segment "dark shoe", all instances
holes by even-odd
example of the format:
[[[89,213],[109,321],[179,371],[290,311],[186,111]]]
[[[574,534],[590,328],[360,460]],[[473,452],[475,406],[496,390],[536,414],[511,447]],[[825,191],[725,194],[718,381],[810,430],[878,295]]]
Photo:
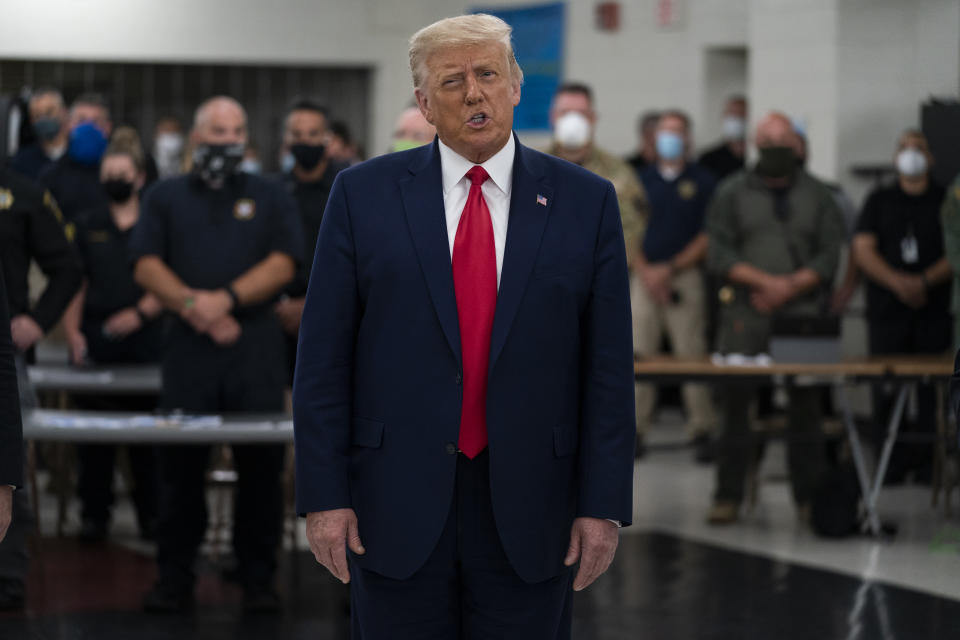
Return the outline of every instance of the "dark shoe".
[[[708,524],[718,526],[726,525],[734,523],[738,519],[739,504],[729,501],[717,501],[711,506],[706,519]]]
[[[108,527],[106,523],[89,519],[84,519],[81,526],[78,536],[79,541],[88,544],[99,544],[107,541],[108,531]]]
[[[23,611],[25,603],[25,586],[23,580],[15,578],[0,578],[0,611]]]
[[[709,434],[703,433],[694,437],[692,444],[694,451],[694,459],[699,464],[709,464],[715,461],[716,457],[714,443],[712,438]]]
[[[637,435],[635,442],[635,449],[634,456],[637,461],[645,457],[647,452],[647,448],[645,442],[643,438]]]
[[[254,584],[245,587],[243,597],[243,610],[248,613],[261,614],[273,614],[280,611],[280,599],[278,594],[271,586],[263,584]]]
[[[192,589],[168,584],[159,580],[144,598],[143,607],[145,611],[155,613],[180,613],[192,609],[194,603]]]

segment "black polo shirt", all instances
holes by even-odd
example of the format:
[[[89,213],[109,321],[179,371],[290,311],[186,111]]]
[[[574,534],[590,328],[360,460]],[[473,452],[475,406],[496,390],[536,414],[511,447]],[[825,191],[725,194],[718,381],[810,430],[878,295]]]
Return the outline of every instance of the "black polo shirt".
[[[914,273],[921,273],[944,257],[944,242],[940,213],[946,190],[932,183],[924,194],[910,196],[897,185],[878,188],[868,196],[857,223],[856,232],[873,234],[877,239],[876,251],[893,269]],[[911,313],[911,309],[899,300],[893,292],[867,279],[867,317],[872,321],[895,321],[904,313]],[[950,283],[946,282],[931,288],[927,293],[927,308],[949,314]],[[914,237],[916,253],[905,251],[904,240]]]
[[[211,189],[193,174],[157,182],[146,194],[139,221],[130,240],[130,254],[133,261],[148,255],[158,256],[188,287],[215,291],[226,286],[274,252],[282,252],[292,257],[298,265],[302,260],[303,244],[296,203],[283,186],[275,181],[251,174],[235,174],[220,190]],[[271,313],[272,302],[265,302],[233,313],[240,319]]]
[[[84,165],[73,160],[68,153],[40,172],[39,182],[51,192],[57,201],[67,222],[71,222],[80,213],[107,204],[108,200],[100,182],[99,165]]]
[[[160,360],[161,335],[159,319],[153,320],[136,332],[120,340],[111,339],[103,334],[103,325],[115,312],[135,307],[146,292],[134,281],[132,266],[129,261],[129,245],[134,227],[124,231],[117,227],[107,206],[80,213],[75,220],[76,233],[75,242],[84,265],[87,287],[82,317],[81,329],[87,340],[89,354],[94,363],[153,362]]]
[[[716,184],[715,180],[708,171],[693,163],[688,163],[675,180],[668,180],[663,177],[656,165],[649,166],[641,172],[640,177],[647,196],[650,213],[642,245],[645,258],[650,262],[665,262],[670,260],[686,247],[695,237],[703,231],[705,214]]]
[[[305,297],[320,226],[326,205],[335,177],[346,165],[330,163],[320,180],[312,182],[303,182],[297,179],[292,172],[282,175],[283,185],[296,201],[301,225],[304,250],[303,257],[295,278],[287,288],[286,294],[292,297]]]
[[[736,156],[725,142],[722,142],[715,147],[709,149],[700,156],[698,163],[703,167],[710,171],[718,182],[735,173],[745,168],[745,161],[743,157]]]
[[[32,316],[46,333],[55,325],[79,288],[82,280],[81,267],[75,250],[68,238],[57,203],[51,194],[12,170],[0,167],[0,257],[6,277],[7,295],[11,317],[26,313]],[[48,283],[36,304],[31,309],[28,297],[28,273],[31,260],[35,261],[48,279]]]

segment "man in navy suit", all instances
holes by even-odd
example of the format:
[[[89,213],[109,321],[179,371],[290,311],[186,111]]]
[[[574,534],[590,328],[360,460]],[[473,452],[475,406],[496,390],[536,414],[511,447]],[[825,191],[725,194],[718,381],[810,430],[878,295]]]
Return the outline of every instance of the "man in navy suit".
[[[342,172],[335,181],[321,226],[302,323],[294,389],[298,511],[307,514],[308,538],[316,559],[351,588],[354,639],[570,638],[572,591],[584,589],[608,568],[617,547],[618,527],[631,520],[634,430],[631,320],[626,261],[616,195],[610,183],[574,165],[521,146],[512,135],[513,108],[519,103],[522,74],[510,46],[510,26],[493,16],[475,15],[442,20],[413,35],[409,54],[418,106],[439,135],[432,145],[377,158]]]

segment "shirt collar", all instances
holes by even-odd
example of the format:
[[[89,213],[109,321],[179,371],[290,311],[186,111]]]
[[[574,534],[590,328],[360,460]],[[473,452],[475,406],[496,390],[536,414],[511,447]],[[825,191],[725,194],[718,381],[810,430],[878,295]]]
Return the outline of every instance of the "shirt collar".
[[[495,154],[485,162],[480,165],[485,169],[493,182],[508,198],[512,188],[512,175],[515,153],[515,141],[512,133],[506,144]],[[441,161],[443,191],[445,195],[464,178],[466,174],[475,164],[457,153],[437,138]]]

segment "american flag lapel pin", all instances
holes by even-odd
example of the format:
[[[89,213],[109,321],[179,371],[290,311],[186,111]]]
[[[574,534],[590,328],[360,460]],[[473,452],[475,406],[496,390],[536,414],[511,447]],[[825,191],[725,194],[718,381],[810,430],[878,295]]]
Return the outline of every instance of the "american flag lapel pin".
[[[547,198],[544,196],[538,193],[537,198],[537,204],[544,206],[547,206]]]

